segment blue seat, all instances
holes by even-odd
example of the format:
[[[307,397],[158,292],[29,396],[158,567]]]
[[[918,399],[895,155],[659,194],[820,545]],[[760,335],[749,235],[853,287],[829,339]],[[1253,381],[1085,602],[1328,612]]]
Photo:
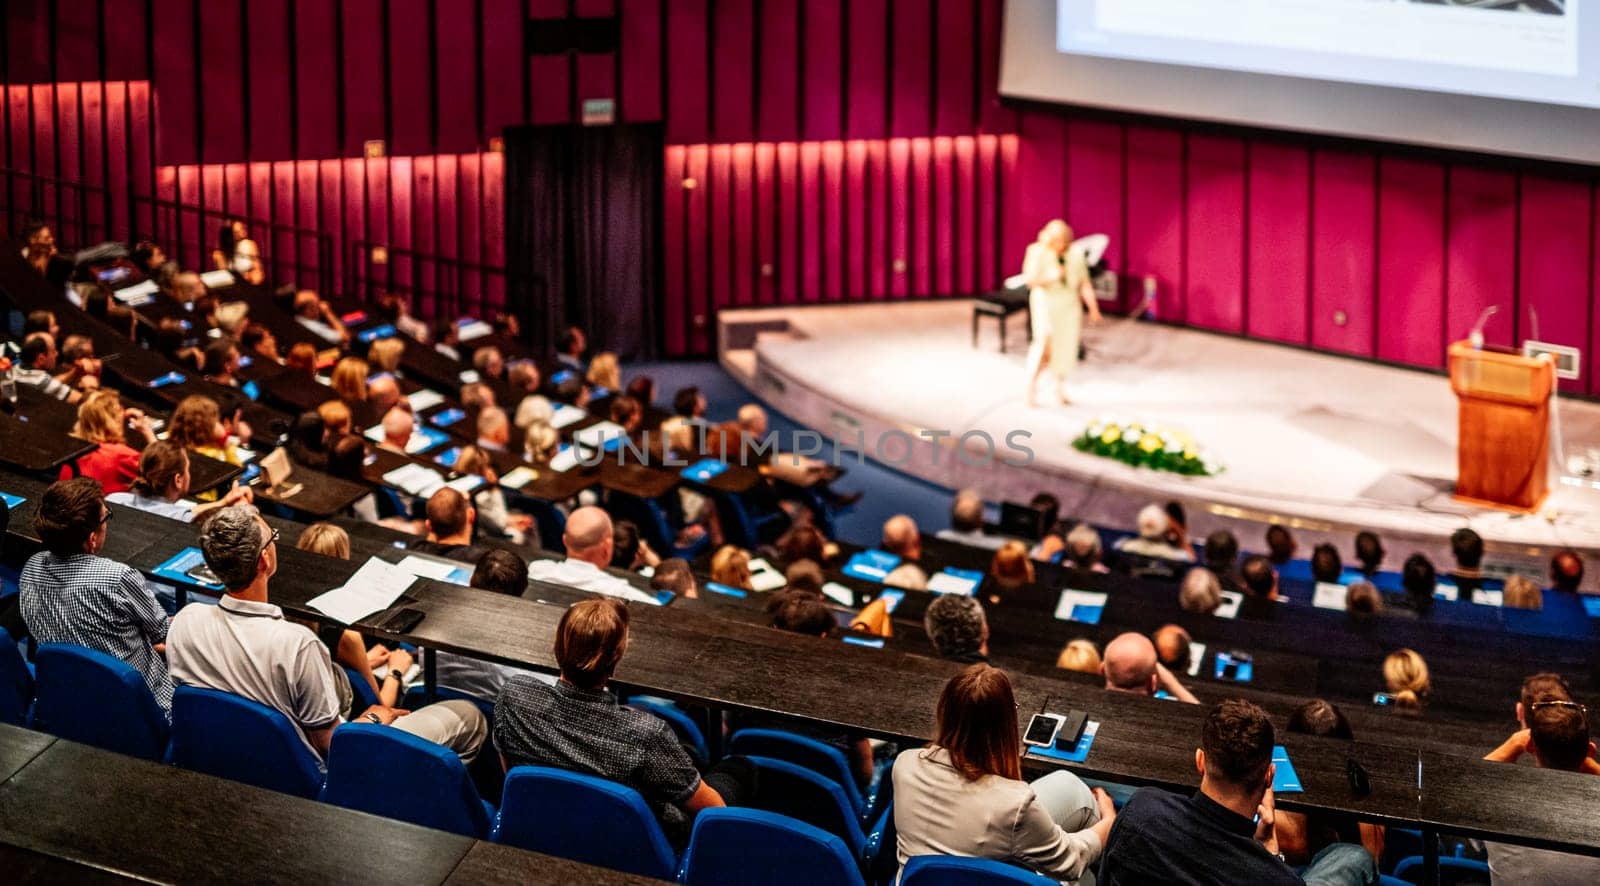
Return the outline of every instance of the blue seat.
[[[538,543],[542,549],[555,552],[564,551],[564,538],[565,515],[553,502],[521,494],[508,497],[508,505],[533,517],[538,534]]]
[[[1465,886],[1469,884],[1487,884],[1491,881],[1490,869],[1485,862],[1464,858],[1441,856],[1439,860],[1439,886]],[[1424,859],[1420,855],[1403,858],[1396,866],[1393,877],[1405,883],[1418,884],[1423,883]]]
[[[328,756],[327,777],[320,799],[325,803],[476,838],[486,838],[495,810],[481,799],[463,762],[454,751],[390,726],[366,723],[340,725],[335,731]]]
[[[633,696],[627,701],[628,706],[654,715],[667,722],[696,763],[703,765],[709,762],[709,750],[699,726],[684,711],[668,700],[650,696]]]
[[[714,502],[726,542],[747,549],[753,549],[772,539],[765,537],[770,534],[776,536],[768,528],[776,529],[783,516],[781,512],[758,513],[751,508],[740,495],[723,491],[704,489]]]
[[[16,726],[26,726],[35,693],[35,678],[31,667],[23,658],[17,644],[6,631],[0,628],[0,723]]]
[[[750,804],[755,808],[778,813],[822,829],[841,838],[852,858],[865,865],[868,854],[866,836],[861,827],[857,810],[851,806],[843,788],[833,780],[818,774],[810,769],[784,760],[760,756],[748,756],[751,763],[757,767],[757,791]]]
[[[871,814],[871,804],[861,793],[856,783],[855,775],[845,754],[837,748],[818,740],[787,731],[754,728],[737,731],[729,740],[729,754],[775,758],[799,765],[835,782],[840,786],[859,819]]]
[[[639,793],[630,787],[591,775],[546,767],[516,766],[507,774],[501,807],[490,836],[491,841],[634,874],[668,880],[676,879],[677,859],[658,821]]]
[[[1010,864],[990,859],[935,855],[911,857],[905,867],[900,886],[1015,886],[1039,886],[1055,882],[1035,872]]]
[[[174,694],[172,739],[170,761],[179,767],[314,800],[319,794],[324,780],[319,758],[302,740],[298,729],[280,712],[240,696],[214,690],[179,685]]]
[[[686,854],[681,881],[687,886],[717,886],[734,883],[750,886],[804,883],[863,886],[864,880],[848,847],[838,836],[783,815],[757,809],[724,807],[705,809],[697,815]]]
[[[150,760],[162,760],[169,742],[169,721],[139,671],[114,656],[72,644],[41,644],[36,655],[36,697],[32,719],[34,727],[66,739]]]
[[[340,665],[346,676],[352,688],[354,699],[353,708],[357,714],[366,708],[379,704],[380,700],[370,684],[357,670],[347,665]]]

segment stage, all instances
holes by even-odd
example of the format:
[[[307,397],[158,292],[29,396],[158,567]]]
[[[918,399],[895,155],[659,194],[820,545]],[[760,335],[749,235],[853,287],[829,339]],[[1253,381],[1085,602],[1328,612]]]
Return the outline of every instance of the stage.
[[[993,320],[985,320],[977,348],[971,341],[972,302],[953,300],[864,305],[726,310],[719,313],[720,363],[754,394],[824,437],[851,443],[864,435],[869,458],[882,434],[895,435],[884,451],[892,467],[944,487],[974,486],[989,500],[1025,501],[1042,488],[1060,496],[1064,514],[1110,526],[1131,527],[1137,508],[1152,500],[1180,499],[1188,507],[1195,536],[1228,525],[1247,547],[1260,547],[1262,524],[1276,519],[1297,527],[1303,557],[1312,542],[1327,537],[1350,557],[1352,532],[1369,527],[1385,535],[1392,569],[1413,549],[1444,556],[1449,533],[1464,525],[1478,530],[1500,558],[1531,563],[1556,545],[1600,553],[1600,487],[1563,483],[1553,471],[1551,495],[1538,515],[1521,515],[1466,506],[1452,499],[1456,466],[1456,400],[1443,375],[1150,323],[1111,318],[1084,335],[1089,354],[1069,382],[1072,405],[1056,404],[1052,378],[1041,380],[1038,409],[1024,405],[1025,314],[1014,315],[1008,329],[1009,353],[1000,354]],[[1097,418],[1140,419],[1187,431],[1225,470],[1215,477],[1189,477],[1137,468],[1074,450],[1070,442]],[[1568,453],[1600,445],[1600,404],[1562,399],[1556,410]],[[933,443],[918,433],[930,429],[955,434],[983,430],[997,443],[997,459],[957,458],[952,438]],[[1029,431],[1030,464],[1004,446],[1008,433]]]

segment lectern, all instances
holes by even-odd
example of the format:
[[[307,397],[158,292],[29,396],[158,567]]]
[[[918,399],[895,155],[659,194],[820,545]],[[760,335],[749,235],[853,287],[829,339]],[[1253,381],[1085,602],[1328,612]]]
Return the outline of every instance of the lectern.
[[[1549,407],[1555,367],[1550,359],[1525,357],[1520,354],[1476,349],[1467,341],[1459,341],[1449,347],[1449,368],[1451,385],[1458,398],[1459,412],[1457,498],[1474,504],[1531,512],[1540,506],[1548,492]]]

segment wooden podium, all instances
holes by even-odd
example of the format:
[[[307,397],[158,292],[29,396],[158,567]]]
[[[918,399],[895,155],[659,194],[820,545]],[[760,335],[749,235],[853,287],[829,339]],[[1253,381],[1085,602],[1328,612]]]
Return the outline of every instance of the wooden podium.
[[[1548,493],[1549,404],[1554,382],[1553,361],[1525,357],[1516,353],[1475,349],[1468,341],[1459,341],[1448,347],[1450,383],[1458,398],[1459,411],[1457,499],[1475,504],[1527,512],[1538,509]]]

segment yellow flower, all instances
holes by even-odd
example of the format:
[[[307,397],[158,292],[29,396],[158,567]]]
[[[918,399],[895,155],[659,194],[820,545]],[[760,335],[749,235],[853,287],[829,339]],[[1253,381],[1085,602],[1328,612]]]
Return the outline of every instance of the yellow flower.
[[[1139,448],[1145,452],[1154,452],[1162,448],[1162,442],[1158,436],[1154,434],[1146,434],[1139,440]]]
[[[1114,427],[1107,429],[1100,437],[1100,442],[1108,445],[1113,443],[1121,437],[1121,432]]]
[[[1185,449],[1183,452],[1183,458],[1191,462],[1200,457],[1201,454],[1192,449]]]

